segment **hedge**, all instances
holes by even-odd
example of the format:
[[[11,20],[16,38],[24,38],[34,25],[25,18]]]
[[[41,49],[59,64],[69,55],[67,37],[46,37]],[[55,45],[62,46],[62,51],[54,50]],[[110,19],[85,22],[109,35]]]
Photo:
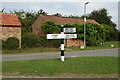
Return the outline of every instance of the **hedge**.
[[[22,47],[25,48],[37,48],[35,47],[39,48],[37,47],[42,48],[46,48],[44,47],[51,48],[56,48],[60,47],[60,40],[49,40],[45,37],[47,36],[32,34],[34,33],[30,33],[22,35]]]

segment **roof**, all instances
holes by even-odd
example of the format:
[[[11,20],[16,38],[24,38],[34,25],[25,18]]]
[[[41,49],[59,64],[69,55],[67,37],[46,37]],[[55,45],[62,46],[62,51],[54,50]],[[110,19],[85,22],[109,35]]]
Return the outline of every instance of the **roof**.
[[[14,13],[0,13],[0,25],[3,26],[19,26],[20,28],[21,24],[18,18],[17,19],[17,15]]]
[[[48,21],[54,21],[56,25],[60,25],[69,24],[80,24],[85,22],[83,21],[85,20],[81,19],[70,18],[64,17],[50,16],[40,15],[35,22],[34,21],[33,27],[38,27],[42,24],[41,23]],[[85,21],[88,23],[93,23],[100,24],[94,20],[88,19]]]

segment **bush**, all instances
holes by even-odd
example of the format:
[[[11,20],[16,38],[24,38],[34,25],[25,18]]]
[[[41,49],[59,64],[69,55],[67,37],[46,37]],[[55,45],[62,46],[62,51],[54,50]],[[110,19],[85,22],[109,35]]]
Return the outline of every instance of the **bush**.
[[[27,33],[29,34],[23,34],[22,37],[22,47],[25,48],[29,48],[36,47],[37,43],[37,36],[36,35],[32,33]]]
[[[4,40],[0,40],[0,49],[5,49],[6,48],[5,41]]]
[[[60,45],[60,40],[49,40],[45,37],[47,36],[32,34],[34,33],[28,33],[30,34],[26,34],[22,35],[22,47],[25,48],[33,48],[34,46],[34,48],[38,47],[45,48],[45,47],[52,48],[58,48]]]
[[[13,49],[11,50],[16,49],[19,47],[19,39],[18,39],[14,37],[12,37],[8,38],[5,42],[3,40],[3,49],[11,49],[9,50]]]
[[[0,50],[2,50],[2,40],[0,40]]]
[[[56,48],[60,47],[60,40],[49,40],[45,37],[47,36],[38,36],[38,42],[39,46],[37,47],[45,47],[52,48]]]
[[[59,48],[61,44],[61,40],[52,40],[51,44],[52,42],[51,46],[57,48]]]
[[[92,38],[88,38],[86,41],[86,45],[89,46],[95,46],[99,45],[96,40],[95,38],[90,39]]]

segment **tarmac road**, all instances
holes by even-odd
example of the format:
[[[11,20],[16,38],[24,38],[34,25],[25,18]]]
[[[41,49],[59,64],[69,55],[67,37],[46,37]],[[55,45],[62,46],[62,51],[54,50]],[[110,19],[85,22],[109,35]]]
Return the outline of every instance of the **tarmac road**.
[[[109,56],[118,57],[118,51],[119,53],[118,48],[114,48],[116,49],[108,49],[94,50],[80,51],[69,52],[65,52],[65,57],[82,57],[89,56],[87,57],[98,56]],[[24,60],[28,60],[39,59],[43,59],[56,58],[60,58],[60,52],[55,52],[57,53],[42,53],[38,54],[40,53],[34,54],[36,53],[32,54],[25,54],[17,55],[19,54],[13,55],[2,55],[2,61],[11,61]]]

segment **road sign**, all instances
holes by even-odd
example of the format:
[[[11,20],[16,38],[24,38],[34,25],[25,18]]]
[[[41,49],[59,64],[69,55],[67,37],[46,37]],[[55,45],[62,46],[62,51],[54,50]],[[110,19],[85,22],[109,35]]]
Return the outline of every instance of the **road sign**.
[[[77,34],[47,34],[47,39],[59,39],[72,38],[77,38]]]
[[[76,28],[63,28],[63,31],[66,33],[71,33],[76,32]]]
[[[63,35],[65,34],[47,34],[47,39],[60,39],[65,37]]]
[[[65,34],[65,38],[77,38],[77,34]]]
[[[61,34],[47,34],[47,39],[61,39],[61,61],[64,61],[64,39],[73,38],[77,38],[77,34],[64,34],[64,32],[67,33],[71,33],[76,32],[76,28],[62,28],[65,26],[61,25]]]

